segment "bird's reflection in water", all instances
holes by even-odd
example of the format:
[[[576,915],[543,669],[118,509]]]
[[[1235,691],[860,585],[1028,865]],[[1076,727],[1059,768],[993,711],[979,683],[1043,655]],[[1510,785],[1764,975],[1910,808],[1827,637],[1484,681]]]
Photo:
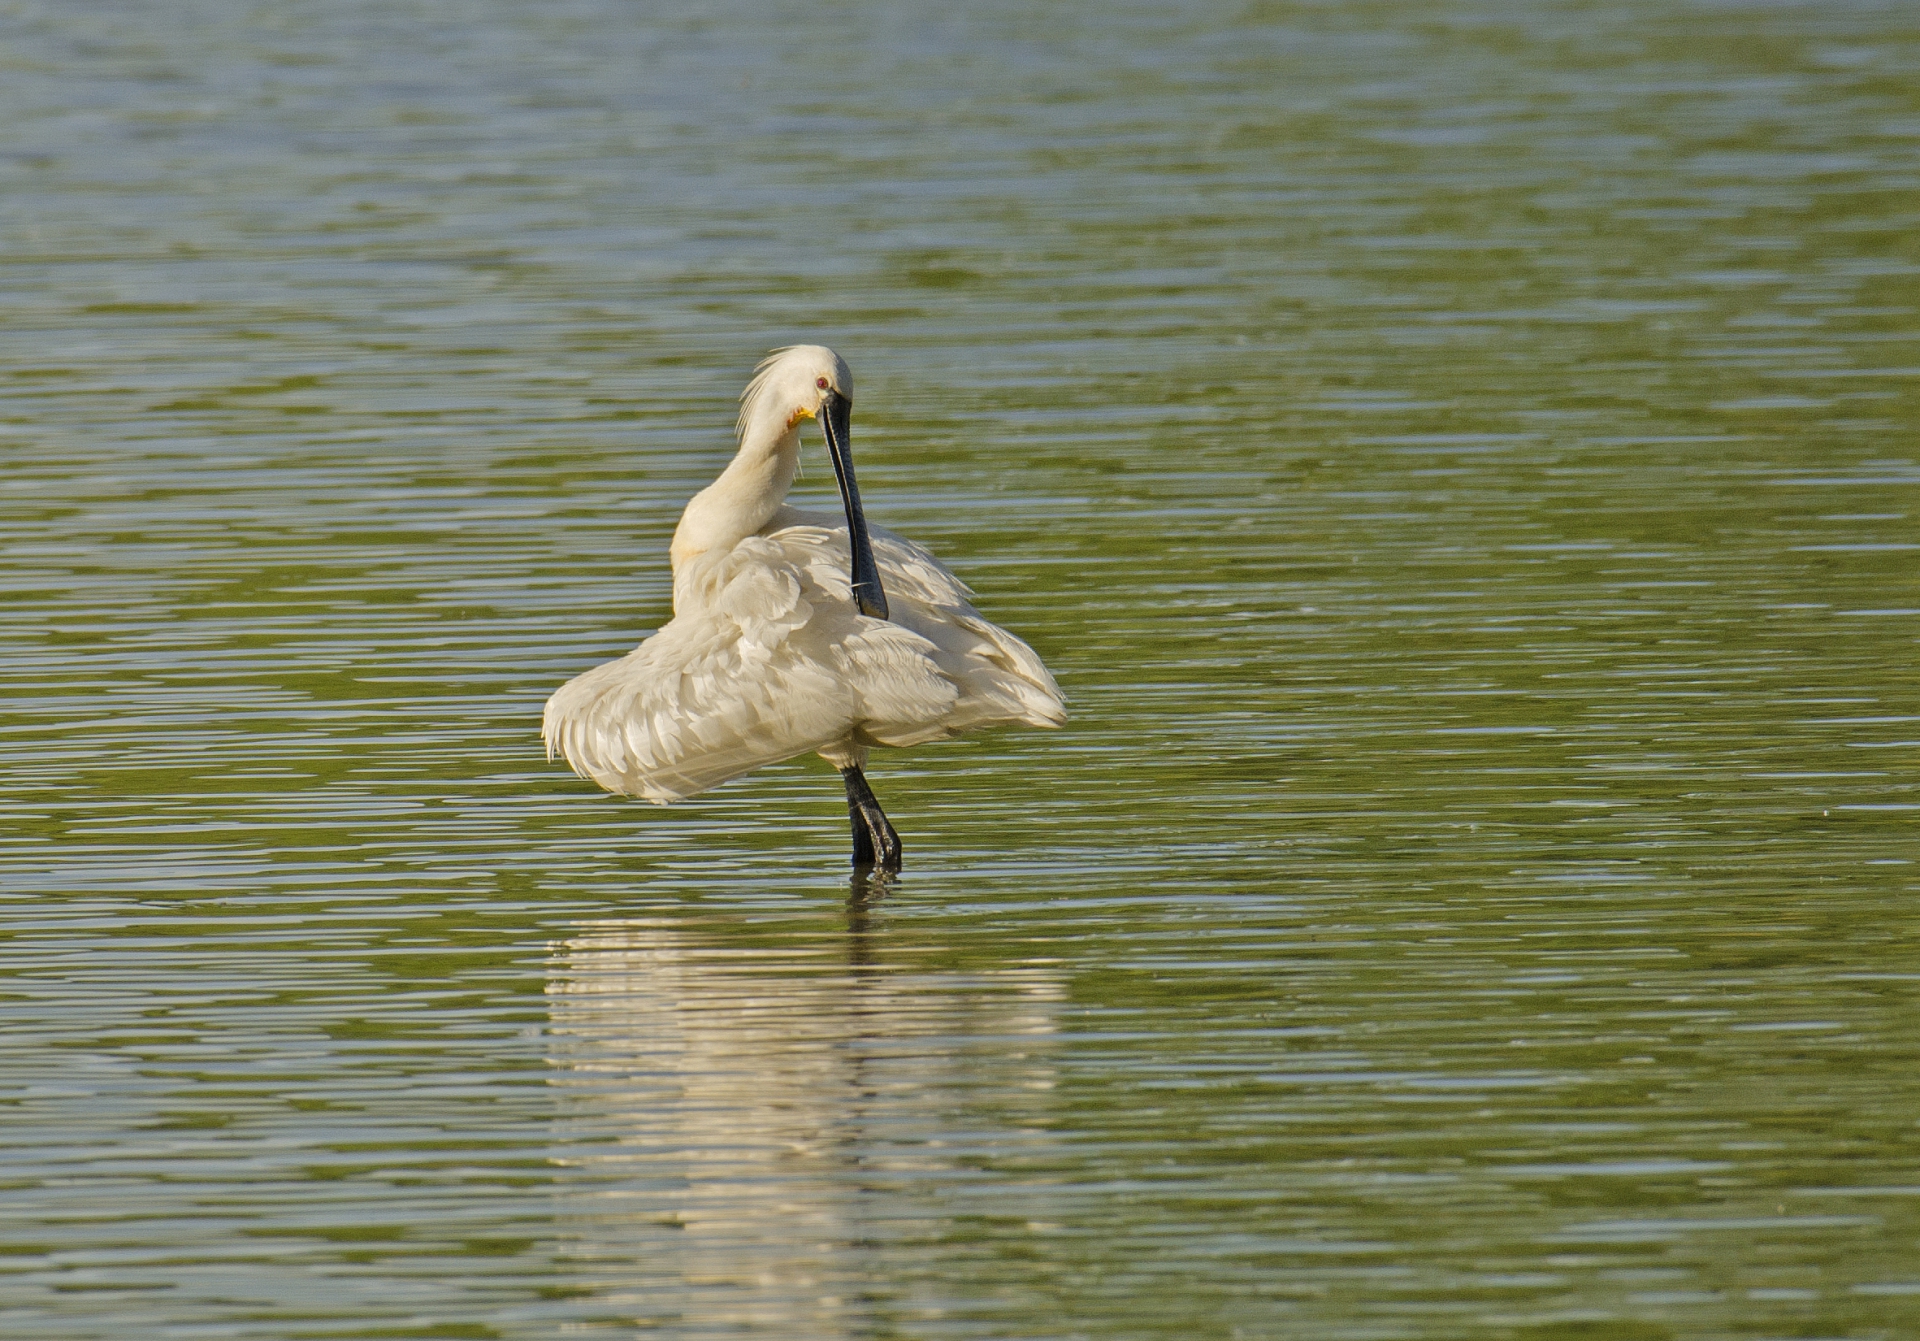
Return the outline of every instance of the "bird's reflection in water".
[[[600,1298],[622,1318],[645,1324],[815,1337],[869,1334],[879,1317],[941,1307],[938,1269],[925,1258],[955,1216],[1046,1216],[1046,1184],[1019,1172],[1045,1153],[1060,979],[1045,967],[955,973],[889,966],[868,923],[869,907],[856,890],[845,935],[811,942],[702,934],[677,920],[592,922],[555,947],[548,989],[552,1054],[572,1187],[563,1210],[590,1273],[604,1278]]]

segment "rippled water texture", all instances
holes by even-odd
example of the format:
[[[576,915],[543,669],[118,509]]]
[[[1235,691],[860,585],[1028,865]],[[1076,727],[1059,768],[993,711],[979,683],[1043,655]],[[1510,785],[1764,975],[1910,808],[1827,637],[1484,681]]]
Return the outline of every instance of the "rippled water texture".
[[[921,6],[469,0],[0,1],[1,918],[0,1329],[9,1338],[727,1337],[1476,1339],[1891,1338],[1920,1334],[1920,787],[1920,21],[1910,3],[1084,3]],[[844,805],[830,769],[796,760],[669,811],[608,799],[540,756],[537,713],[549,689],[662,621],[676,512],[727,456],[733,396],[764,349],[799,339],[835,344],[858,376],[855,441],[870,514],[935,546],[1058,670],[1075,722],[879,758],[873,781],[906,838],[907,877],[881,900],[849,900]]]

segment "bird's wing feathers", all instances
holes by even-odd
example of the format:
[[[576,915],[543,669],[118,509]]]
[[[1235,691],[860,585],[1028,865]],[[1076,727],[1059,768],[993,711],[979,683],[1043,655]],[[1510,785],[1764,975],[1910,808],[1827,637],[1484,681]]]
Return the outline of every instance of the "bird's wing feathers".
[[[969,589],[923,547],[876,527],[871,534],[892,618],[880,621],[860,614],[851,597],[846,530],[787,510],[780,521],[731,549],[696,555],[675,572],[676,617],[624,658],[596,667],[562,686],[547,703],[542,727],[549,754],[563,753],[575,770],[608,790],[666,804],[766,764],[847,741],[859,744],[911,745],[1002,722],[1057,727],[1066,716],[1054,679],[1024,642],[980,617],[968,602]]]
[[[677,576],[676,617],[624,658],[596,667],[555,691],[542,721],[549,754],[562,753],[578,772],[610,791],[668,803],[757,767],[843,740],[865,720],[938,719],[952,707],[959,690],[932,665],[933,644],[910,628],[860,616],[851,602],[843,557],[837,572],[805,543],[750,536],[729,551],[698,556]]]
[[[1067,720],[1064,702],[1054,679],[1030,647],[1023,640],[983,619],[969,607],[927,612],[910,604],[894,613],[896,618],[923,635],[939,649],[938,660],[943,670],[961,689],[958,703],[938,734],[943,737],[979,727],[1018,722],[1033,726],[1058,727]]]
[[[966,606],[974,594],[971,588],[923,546],[884,528],[869,526],[876,561],[891,592],[897,586],[904,595],[932,606]],[[839,528],[840,544],[845,545],[844,528]]]
[[[888,529],[869,524],[872,549],[890,601],[896,593],[935,606],[966,606],[974,592],[925,547]],[[848,545],[845,521],[836,514],[784,505],[761,533],[780,542],[797,561],[815,564],[830,582],[847,585]]]
[[[1016,722],[1037,726],[1059,726],[1067,719],[1062,697],[1050,673],[1025,641],[983,619],[970,603],[971,589],[924,547],[884,528],[870,527],[873,549],[890,610],[890,621],[879,628],[909,630],[919,637],[898,650],[916,662],[873,667],[861,678],[872,697],[881,698],[898,679],[933,673],[948,681],[956,691],[937,718],[920,712],[879,711],[860,724],[864,734],[879,744],[903,746],[939,739],[979,727]],[[782,544],[794,562],[807,564],[820,587],[851,605],[846,526],[824,524],[809,514],[806,521],[773,531],[768,538]]]

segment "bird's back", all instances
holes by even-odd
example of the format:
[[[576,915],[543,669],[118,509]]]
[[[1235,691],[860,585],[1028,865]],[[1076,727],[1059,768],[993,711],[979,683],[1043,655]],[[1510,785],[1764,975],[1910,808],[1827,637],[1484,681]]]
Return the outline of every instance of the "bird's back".
[[[614,792],[670,803],[771,762],[839,744],[908,746],[995,724],[1061,725],[1065,706],[1051,675],[1025,642],[984,620],[969,603],[969,589],[922,546],[875,527],[872,542],[891,610],[888,621],[861,616],[851,599],[846,526],[830,515],[783,507],[767,526],[729,550],[696,555],[675,571],[675,617],[626,657],[594,668],[565,685],[548,701],[542,728],[550,754],[563,753],[576,771]]]

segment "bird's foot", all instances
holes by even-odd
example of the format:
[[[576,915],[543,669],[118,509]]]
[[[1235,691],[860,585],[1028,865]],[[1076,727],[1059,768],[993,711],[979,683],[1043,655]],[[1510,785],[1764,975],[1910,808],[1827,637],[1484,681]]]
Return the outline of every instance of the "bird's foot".
[[[853,843],[852,864],[856,871],[878,871],[889,875],[897,873],[902,869],[902,844],[897,832],[877,804],[853,810],[851,821]]]
[[[852,841],[852,864],[856,872],[877,870],[888,875],[899,872],[902,865],[902,845],[898,834],[885,815],[859,768],[855,766],[841,770],[846,786]]]
[[[897,874],[902,868],[902,846],[898,833],[876,805],[874,812],[879,827],[872,837],[872,843],[876,850],[878,870],[886,874]]]

